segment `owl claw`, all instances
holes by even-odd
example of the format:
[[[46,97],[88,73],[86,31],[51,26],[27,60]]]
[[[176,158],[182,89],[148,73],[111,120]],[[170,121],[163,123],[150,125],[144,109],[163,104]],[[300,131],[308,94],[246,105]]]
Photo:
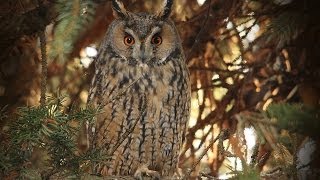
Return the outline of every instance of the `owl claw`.
[[[139,180],[143,180],[143,176],[146,175],[150,177],[151,177],[153,178],[151,179],[160,180],[160,176],[159,172],[151,170],[148,169],[147,165],[143,165],[137,169],[134,175],[134,178]]]

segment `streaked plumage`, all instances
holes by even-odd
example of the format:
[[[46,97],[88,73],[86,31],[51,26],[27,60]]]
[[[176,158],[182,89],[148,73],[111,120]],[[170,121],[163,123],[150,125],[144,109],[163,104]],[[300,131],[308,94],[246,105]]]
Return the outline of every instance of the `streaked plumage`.
[[[155,171],[161,176],[173,175],[176,169],[179,152],[182,146],[187,121],[189,117],[190,97],[189,77],[179,36],[173,23],[168,18],[171,9],[172,1],[168,0],[159,15],[151,15],[143,13],[137,14],[126,11],[121,3],[114,0],[113,5],[114,13],[117,18],[111,24],[101,45],[96,62],[96,70],[89,94],[89,104],[102,108],[102,113],[98,115],[91,142],[91,148],[102,148],[104,152],[112,156],[112,160],[99,164],[95,167],[97,172],[106,175],[131,175],[140,176],[140,173],[148,173],[144,169]]]

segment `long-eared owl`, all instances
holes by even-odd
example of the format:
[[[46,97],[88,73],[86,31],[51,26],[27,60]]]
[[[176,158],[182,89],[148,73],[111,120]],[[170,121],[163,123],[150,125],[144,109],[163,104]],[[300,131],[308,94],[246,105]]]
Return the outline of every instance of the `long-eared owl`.
[[[132,175],[140,177],[146,174],[159,177],[173,175],[177,168],[179,152],[181,150],[190,108],[190,93],[189,76],[180,39],[174,24],[169,18],[173,4],[173,0],[165,0],[160,12],[156,14],[134,13],[127,11],[122,3],[117,0],[113,0],[112,4],[115,20],[111,23],[101,44],[95,64],[96,70],[91,86],[88,103],[96,107],[100,107],[102,112],[98,115],[90,137],[91,148],[99,148],[111,158],[105,162],[95,164],[95,171],[104,175]]]

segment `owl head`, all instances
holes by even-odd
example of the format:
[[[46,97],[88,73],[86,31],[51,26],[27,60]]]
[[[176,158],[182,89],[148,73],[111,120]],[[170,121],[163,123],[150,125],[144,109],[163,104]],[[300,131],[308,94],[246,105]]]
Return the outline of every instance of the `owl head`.
[[[111,24],[108,29],[105,42],[102,44],[115,57],[120,58],[122,62],[124,62],[134,66],[138,65],[159,66],[166,64],[169,61],[176,59],[181,59],[182,54],[182,50],[179,36],[173,23],[169,18],[171,11],[173,0],[165,0],[163,6],[159,12],[155,14],[139,13],[135,13],[127,11],[122,3],[117,0],[112,0],[113,13],[116,19]]]

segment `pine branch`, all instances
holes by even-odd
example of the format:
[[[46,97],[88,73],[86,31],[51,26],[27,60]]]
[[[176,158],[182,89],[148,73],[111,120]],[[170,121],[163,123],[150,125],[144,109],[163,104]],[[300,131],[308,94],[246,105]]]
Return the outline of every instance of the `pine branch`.
[[[41,106],[44,106],[46,101],[46,95],[47,77],[47,62],[46,47],[46,43],[45,30],[41,30],[39,34],[40,41],[41,53],[41,71],[42,69],[41,76],[41,95],[40,102]]]
[[[76,0],[72,1],[58,0],[55,7],[59,14],[57,18],[58,23],[55,30],[53,41],[51,45],[52,49],[50,56],[53,58],[57,57],[63,61],[65,55],[69,54],[72,50],[74,45],[73,45],[79,35],[84,32],[85,28],[91,21],[95,13],[95,7],[96,5],[94,1],[90,0]]]
[[[63,99],[59,98],[48,97],[47,103],[38,107],[23,107],[18,110],[17,119],[12,120],[9,126],[8,135],[10,139],[9,145],[5,147],[1,146],[0,157],[0,177],[4,174],[9,174],[9,172],[21,172],[18,176],[35,179],[41,177],[45,179],[56,176],[67,177],[79,177],[84,173],[86,168],[92,163],[106,160],[108,158],[102,154],[99,149],[90,150],[82,154],[78,153],[77,144],[77,139],[80,123],[87,121],[91,122],[97,113],[95,109],[82,109],[66,114],[62,105]],[[40,168],[35,168],[40,161],[46,163]],[[75,120],[79,126],[72,125]]]
[[[279,15],[272,18],[269,26],[269,30],[266,32],[269,34],[270,38],[275,38],[278,42],[277,48],[283,47],[286,43],[292,42],[290,41],[294,39],[303,31],[305,24],[304,18],[305,20],[305,15],[302,13],[294,11],[285,11],[279,14]]]
[[[314,137],[318,137],[318,131],[320,128],[320,118],[319,114],[320,114],[319,110],[299,104],[289,104],[283,103],[285,104],[273,104],[268,107],[267,112],[268,116],[272,118],[276,118],[277,120],[277,125],[282,129],[286,129],[292,132],[300,133],[306,135]]]

